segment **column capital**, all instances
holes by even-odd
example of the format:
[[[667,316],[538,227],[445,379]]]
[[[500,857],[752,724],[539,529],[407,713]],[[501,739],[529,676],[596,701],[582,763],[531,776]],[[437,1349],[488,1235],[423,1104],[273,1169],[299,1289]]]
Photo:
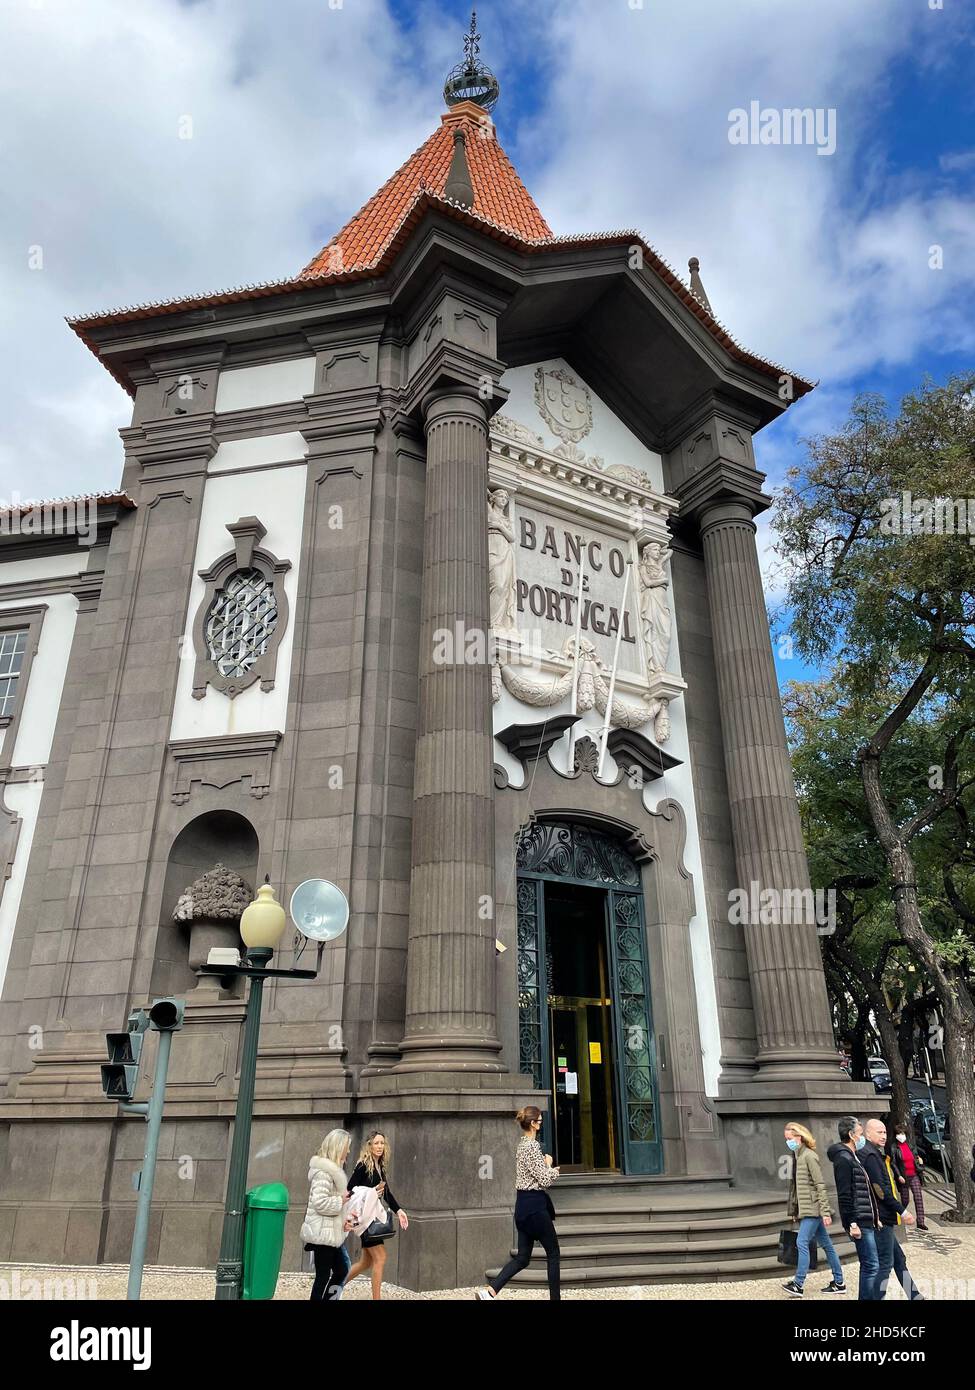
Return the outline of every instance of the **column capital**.
[[[429,411],[438,399],[451,396],[469,403],[465,413],[475,404],[479,405],[485,428],[489,418],[501,408],[508,396],[508,390],[499,383],[506,368],[503,363],[472,348],[454,342],[442,341],[436,345],[416,371],[407,387],[403,404],[406,410],[426,419],[426,428],[429,428]]]
[[[689,476],[672,490],[680,501],[679,517],[695,521],[702,531],[716,520],[751,520],[770,505],[772,498],[761,489],[766,476],[752,465],[716,456],[703,468]]]

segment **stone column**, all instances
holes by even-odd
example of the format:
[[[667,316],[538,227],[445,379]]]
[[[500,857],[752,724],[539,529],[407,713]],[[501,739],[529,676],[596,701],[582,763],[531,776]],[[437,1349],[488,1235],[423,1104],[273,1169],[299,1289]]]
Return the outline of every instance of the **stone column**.
[[[811,888],[775,670],[755,539],[752,498],[724,496],[702,503],[698,512],[707,576],[738,886],[751,895],[751,885],[794,895]],[[815,922],[807,921],[762,925],[751,921],[744,927],[758,1046],[759,1080],[838,1075],[838,1066]]]
[[[412,859],[405,1036],[397,1072],[454,1071],[501,1072],[496,1016],[492,706],[487,641],[489,626],[488,552],[486,531],[488,406],[473,386],[456,384],[430,393],[422,402],[427,448],[419,668],[419,701],[414,786]]]

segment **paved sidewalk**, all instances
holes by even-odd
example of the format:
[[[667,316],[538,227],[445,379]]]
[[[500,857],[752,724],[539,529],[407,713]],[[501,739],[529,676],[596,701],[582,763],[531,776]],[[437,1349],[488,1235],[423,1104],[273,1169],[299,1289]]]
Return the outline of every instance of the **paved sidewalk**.
[[[909,1232],[905,1246],[909,1268],[924,1296],[936,1299],[975,1299],[975,1227],[960,1227],[932,1222],[930,1233]],[[0,1296],[24,1299],[86,1297],[100,1300],[125,1299],[127,1268],[121,1265],[78,1268],[0,1264]],[[728,1282],[563,1290],[564,1299],[690,1301],[787,1299],[781,1287],[788,1273],[785,1269],[779,1278]],[[213,1298],[214,1274],[208,1270],[149,1267],[144,1275],[143,1298],[151,1300],[208,1300]],[[448,1300],[473,1298],[473,1288],[421,1294],[385,1284],[384,1298],[408,1300]],[[284,1274],[279,1280],[276,1300],[308,1300],[312,1275]],[[830,1277],[822,1257],[819,1270],[809,1276],[804,1302],[840,1300],[818,1293]],[[547,1299],[545,1291],[508,1287],[499,1301]],[[366,1279],[359,1279],[346,1290],[345,1300],[367,1300],[371,1295]],[[845,1265],[848,1282],[855,1295],[856,1261]],[[905,1295],[893,1279],[887,1297],[899,1301]]]

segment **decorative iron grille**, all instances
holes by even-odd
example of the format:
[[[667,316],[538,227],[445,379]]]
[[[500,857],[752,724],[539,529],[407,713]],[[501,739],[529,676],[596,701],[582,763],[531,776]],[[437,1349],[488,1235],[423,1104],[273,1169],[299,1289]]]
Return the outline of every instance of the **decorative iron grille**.
[[[231,678],[243,676],[265,652],[277,624],[278,612],[274,586],[260,570],[253,568],[232,573],[223,587],[217,591],[206,620],[205,633],[208,655],[222,676]]]
[[[652,1041],[649,1031],[642,937],[643,925],[640,899],[636,894],[612,893],[616,965],[616,999],[619,1010],[623,1045],[621,1050],[622,1086],[629,1140],[639,1142],[652,1142],[657,1138],[653,1082]]]
[[[540,978],[538,904],[540,885],[534,881],[519,879],[517,890],[518,924],[517,928],[518,948],[519,1052],[519,1068],[521,1073],[531,1076],[535,1087],[542,1090],[544,1082],[542,1031],[542,982]]]

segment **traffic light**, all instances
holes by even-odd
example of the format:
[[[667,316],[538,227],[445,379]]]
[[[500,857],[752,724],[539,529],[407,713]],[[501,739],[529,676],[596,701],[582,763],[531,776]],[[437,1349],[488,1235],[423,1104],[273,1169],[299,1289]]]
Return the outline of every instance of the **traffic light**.
[[[108,1033],[106,1039],[109,1062],[101,1065],[101,1077],[103,1090],[107,1098],[123,1102],[130,1102],[138,1084],[139,1063],[144,1039],[144,1032],[149,1023],[149,1015],[140,1009],[129,1016],[128,1031]]]
[[[149,1024],[153,1030],[162,1032],[179,1030],[183,1025],[184,1001],[171,998],[163,998],[154,1001],[148,1012]]]

